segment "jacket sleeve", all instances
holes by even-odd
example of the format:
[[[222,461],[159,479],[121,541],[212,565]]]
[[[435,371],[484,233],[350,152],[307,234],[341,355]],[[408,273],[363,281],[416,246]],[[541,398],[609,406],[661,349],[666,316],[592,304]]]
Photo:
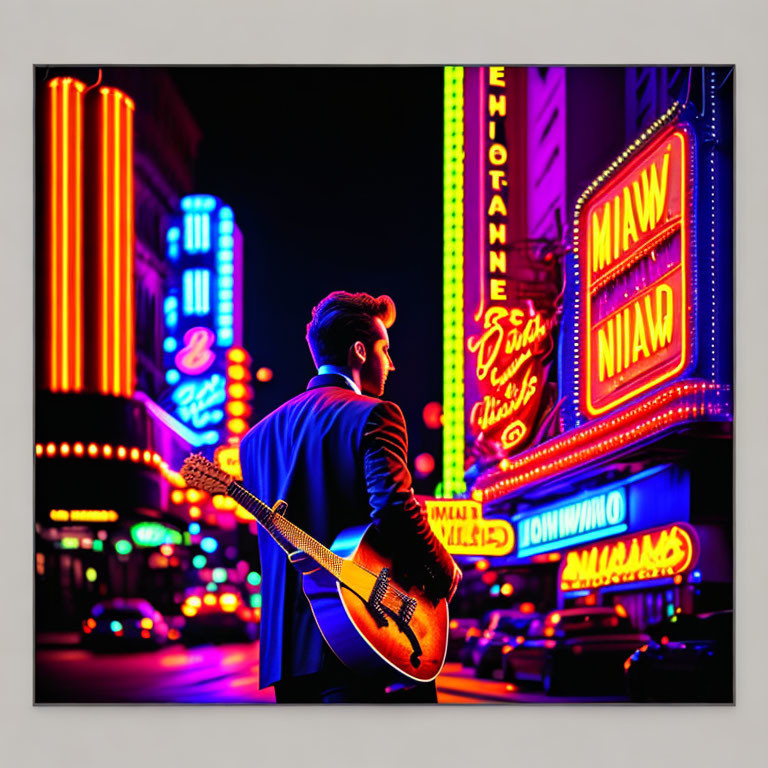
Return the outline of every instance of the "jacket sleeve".
[[[391,551],[397,576],[405,581],[423,587],[431,598],[452,597],[461,579],[461,572],[443,545],[434,534],[423,511],[414,495],[411,476],[407,467],[407,435],[404,417],[399,407],[393,403],[384,401],[374,407],[365,425],[363,440],[365,480],[372,510],[371,516]]]

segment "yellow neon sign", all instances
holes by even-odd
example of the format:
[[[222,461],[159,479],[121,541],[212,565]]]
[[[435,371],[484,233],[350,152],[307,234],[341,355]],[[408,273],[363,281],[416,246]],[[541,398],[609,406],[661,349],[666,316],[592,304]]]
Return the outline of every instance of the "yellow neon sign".
[[[514,546],[514,531],[509,521],[498,519],[483,519],[482,504],[478,502],[464,499],[423,499],[426,509],[428,520],[433,531],[451,554],[466,555],[501,556],[510,553]]]
[[[676,576],[692,568],[698,559],[698,540],[694,529],[684,522],[608,540],[592,546],[569,551],[564,559],[560,574],[560,589],[564,591],[599,588],[605,586]]]
[[[77,509],[70,510],[62,509],[52,509],[49,514],[50,520],[58,522],[116,522],[119,518],[119,514],[114,510],[99,510]]]
[[[662,133],[588,199],[577,218],[583,244],[579,258],[583,268],[582,303],[584,309],[582,328],[585,342],[581,364],[584,375],[583,407],[592,417],[605,413],[682,372],[689,358],[690,326],[693,320],[688,303],[690,213],[688,200],[689,138],[684,128],[677,127]]]
[[[239,443],[232,445],[227,445],[218,447],[215,452],[214,459],[218,466],[237,480],[242,480],[242,471],[239,454]]]

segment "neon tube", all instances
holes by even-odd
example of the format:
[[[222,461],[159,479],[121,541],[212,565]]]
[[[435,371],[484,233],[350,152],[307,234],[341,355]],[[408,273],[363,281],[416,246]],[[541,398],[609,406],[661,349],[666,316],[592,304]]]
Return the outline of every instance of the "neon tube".
[[[113,308],[112,365],[112,393],[116,395],[120,394],[120,334],[122,299],[120,287],[121,265],[120,222],[120,118],[119,110],[121,94],[115,90],[114,94],[113,125],[113,151],[112,155],[113,171],[112,183],[113,187],[113,219],[112,223],[113,253],[112,275],[113,279]]]
[[[126,319],[125,362],[125,394],[129,397],[133,395],[134,389],[135,342],[134,337],[134,192],[133,165],[133,122],[134,102],[126,96],[125,100],[126,128],[126,164],[125,168],[126,188],[126,258],[125,263]]]
[[[101,343],[101,392],[106,395],[109,389],[108,370],[108,346],[109,332],[108,317],[109,295],[108,242],[108,167],[107,163],[108,151],[108,116],[107,101],[109,89],[103,87],[100,91],[101,97],[102,124],[101,141],[102,150],[101,165],[101,186],[102,212],[100,230],[100,238],[102,251],[100,288],[102,300],[101,305],[101,315],[99,324]]]
[[[49,276],[50,296],[50,323],[51,327],[49,343],[51,352],[50,357],[50,389],[55,392],[59,390],[58,373],[58,306],[57,295],[58,273],[58,235],[59,231],[58,220],[59,211],[58,206],[58,154],[57,150],[58,138],[58,93],[59,79],[50,82],[51,94],[51,160],[50,164],[51,176],[51,238],[49,247],[50,255],[50,272]]]
[[[75,268],[74,285],[75,293],[74,302],[75,306],[74,349],[75,366],[74,375],[74,388],[77,392],[83,389],[83,288],[82,284],[83,276],[82,262],[83,256],[82,233],[82,145],[83,137],[82,118],[84,86],[76,81],[75,86],[78,94],[76,100],[75,173]]]
[[[444,361],[443,384],[444,410],[443,441],[443,496],[449,498],[465,490],[464,473],[464,447],[463,312],[463,257],[464,239],[463,198],[464,174],[463,158],[464,148],[464,106],[463,89],[464,71],[462,67],[445,67],[444,74],[444,276],[443,288],[444,310]]]

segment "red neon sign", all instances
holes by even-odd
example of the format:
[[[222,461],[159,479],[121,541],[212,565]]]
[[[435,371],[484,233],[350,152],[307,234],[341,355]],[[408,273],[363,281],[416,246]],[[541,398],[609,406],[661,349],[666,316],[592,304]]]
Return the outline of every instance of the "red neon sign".
[[[50,80],[46,94],[48,135],[47,148],[47,265],[48,293],[46,330],[49,353],[47,357],[47,386],[53,391],[80,391],[83,387],[83,279],[82,194],[83,106],[84,84],[69,77]]]
[[[134,215],[133,171],[133,101],[117,89],[102,86],[99,90],[94,126],[100,138],[96,175],[98,230],[98,305],[97,309],[99,336],[98,355],[98,390],[105,394],[132,396],[134,389],[134,319],[133,315]]]
[[[688,290],[690,216],[688,199],[689,137],[684,127],[676,126],[661,133],[588,199],[578,217],[581,243],[578,256],[582,275],[581,302],[583,308],[581,330],[584,341],[581,363],[584,384],[583,407],[592,417],[604,413],[680,373],[688,364],[692,317]]]
[[[521,87],[518,73],[503,66],[480,68],[478,87],[480,125],[478,155],[478,303],[470,321],[478,324],[467,336],[467,350],[472,355],[479,399],[470,404],[469,422],[475,437],[500,445],[504,451],[521,448],[529,439],[540,410],[546,375],[543,359],[551,350],[550,332],[554,315],[553,308],[536,305],[525,285],[517,277],[529,266],[516,245],[525,235],[525,195],[515,185],[520,169],[525,167],[525,142],[513,129],[514,122],[506,118],[519,106]]]
[[[698,558],[698,540],[694,529],[685,523],[679,522],[673,524],[603,541],[591,546],[567,552],[560,571],[560,589],[564,591],[598,588],[613,585],[669,577],[684,573],[694,567]]]

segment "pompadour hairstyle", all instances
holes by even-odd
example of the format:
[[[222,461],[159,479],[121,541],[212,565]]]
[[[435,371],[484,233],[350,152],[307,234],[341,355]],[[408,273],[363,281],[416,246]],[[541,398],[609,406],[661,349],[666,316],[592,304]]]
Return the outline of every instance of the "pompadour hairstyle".
[[[393,300],[388,295],[382,295],[375,298],[366,293],[351,293],[344,291],[334,291],[318,303],[312,310],[312,318],[307,327],[306,338],[316,367],[326,364],[343,366],[347,364],[349,348],[357,341],[362,341],[368,350],[378,336],[375,330],[374,318],[380,318],[387,329],[395,322],[396,311]]]

